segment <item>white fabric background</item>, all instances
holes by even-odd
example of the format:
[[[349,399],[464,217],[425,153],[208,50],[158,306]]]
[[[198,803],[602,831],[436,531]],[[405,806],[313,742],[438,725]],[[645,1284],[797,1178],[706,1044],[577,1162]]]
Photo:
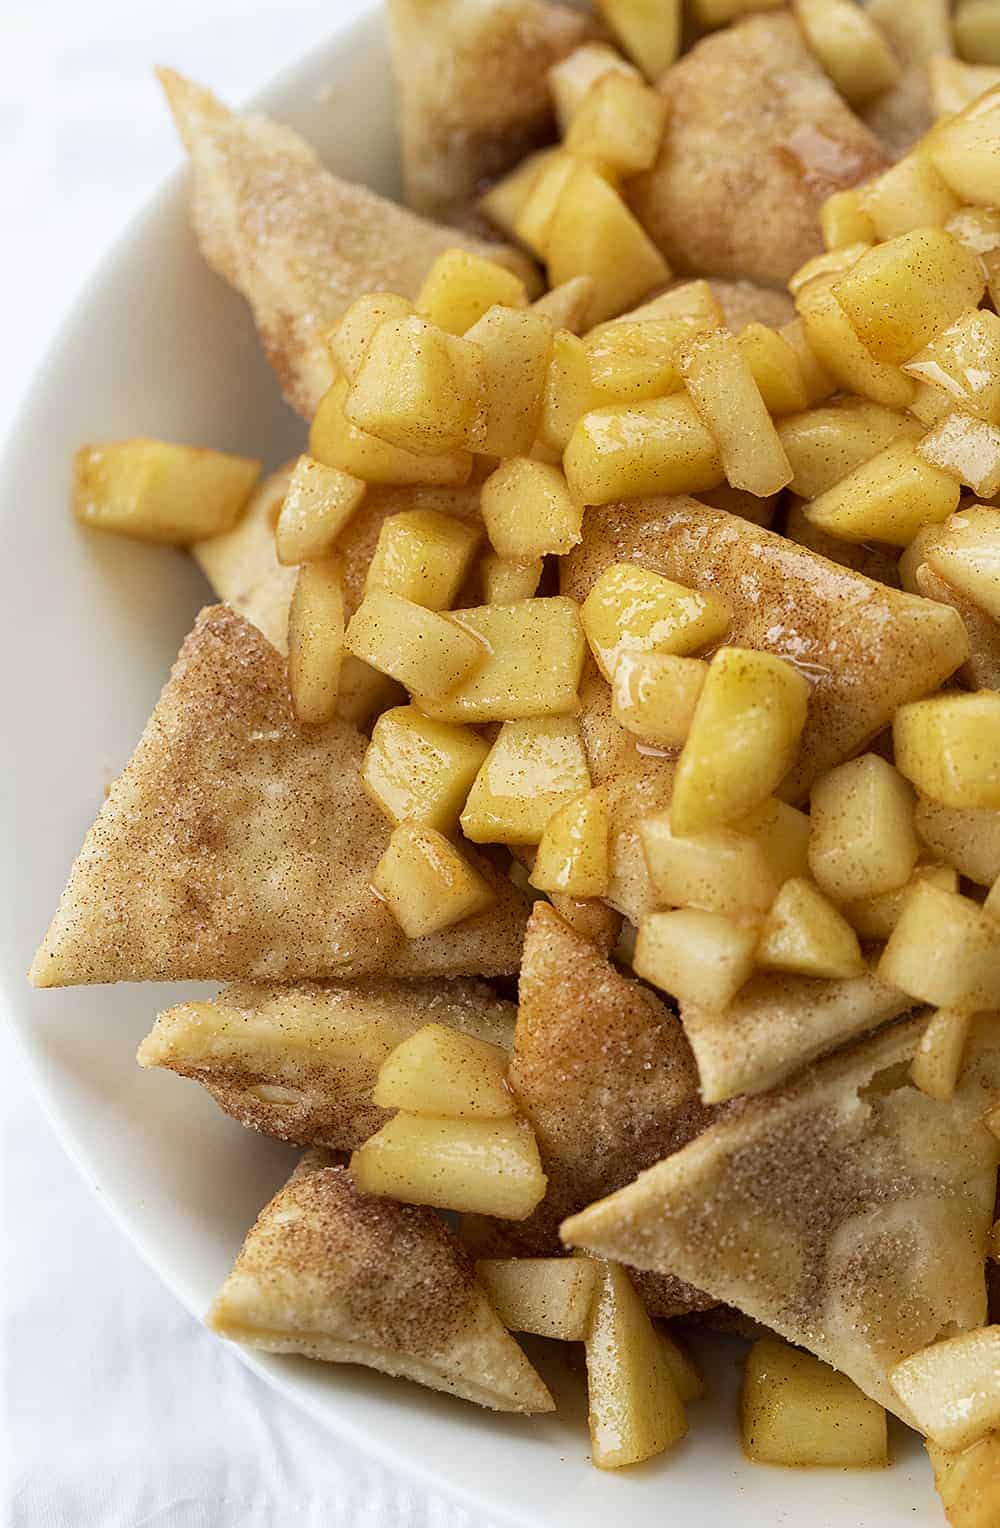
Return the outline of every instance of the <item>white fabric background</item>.
[[[273,1393],[175,1303],[104,1215],[50,1135],[0,1021],[3,1194],[0,1200],[0,1520],[10,1528],[361,1528],[474,1528],[470,1514],[358,1455]],[[364,0],[167,0],[0,0],[0,435],[16,407],[27,380],[81,283],[135,209],[180,158],[174,133],[149,72],[155,63],[171,63],[238,101],[364,5]]]

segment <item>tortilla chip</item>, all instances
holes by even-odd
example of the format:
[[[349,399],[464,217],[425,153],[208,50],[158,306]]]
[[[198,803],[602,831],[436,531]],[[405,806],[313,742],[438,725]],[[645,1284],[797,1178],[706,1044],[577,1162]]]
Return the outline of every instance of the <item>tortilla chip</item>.
[[[555,139],[555,122],[546,71],[596,32],[592,21],[581,13],[540,0],[430,0],[388,0],[390,49],[399,101],[405,195],[408,205],[427,216],[487,233],[491,225],[474,211],[476,201],[490,183],[518,164],[525,155]]]
[[[874,967],[864,976],[843,980],[826,980],[780,972],[757,972],[722,1013],[691,1004],[681,1006],[681,1018],[696,1058],[703,1101],[717,1104],[741,1094],[759,1094],[785,1081],[811,1061],[913,1009],[913,999],[877,979]]]
[[[894,1364],[940,1337],[979,1327],[986,1320],[985,1247],[993,1213],[1000,1143],[981,1122],[991,1100],[1000,1095],[1000,1025],[995,1014],[981,1016],[968,1047],[964,1073],[951,1100],[938,1102],[918,1091],[909,1081],[909,1066],[925,1026],[924,1018],[906,1020],[817,1066],[781,1091],[747,1101],[678,1153],[642,1174],[633,1184],[563,1223],[563,1240],[606,1256],[688,1279],[841,1370],[874,1399],[910,1422],[887,1377]]]
[[[670,104],[661,155],[655,166],[629,183],[628,198],[640,221],[676,271],[748,279],[763,285],[782,286],[805,261],[823,250],[818,212],[828,195],[866,180],[886,167],[888,161],[878,140],[847,106],[809,50],[796,21],[785,12],[751,17],[705,38],[666,72],[657,85]]]
[[[225,606],[202,611],[126,770],[113,786],[75,864],[55,918],[31,968],[32,983],[45,987],[91,982],[193,978],[277,981],[374,976],[497,975],[517,971],[528,903],[486,859],[471,855],[497,894],[491,909],[437,934],[408,942],[371,886],[372,873],[389,839],[390,825],[363,791],[360,770],[366,739],[343,721],[306,729],[291,713],[283,661],[256,629]]]
[[[534,1413],[555,1409],[546,1387],[492,1309],[459,1242],[432,1210],[358,1193],[347,1169],[317,1150],[308,1154],[256,1221],[207,1319],[217,1333],[253,1349],[367,1366],[503,1411]]]
[[[394,1047],[427,1023],[441,1023],[482,1040],[511,1049],[516,1009],[483,983],[458,980],[420,983],[379,982],[354,985],[308,984],[295,987],[243,984],[225,988],[214,1001],[184,1003],[161,1013],[137,1052],[140,1066],[163,1067],[204,1085],[224,1110],[243,1125],[294,1144],[350,1152],[387,1122],[391,1112],[377,1107],[371,1099],[379,1068]]]
[[[521,255],[498,244],[473,239],[419,218],[366,188],[339,179],[325,169],[310,146],[291,129],[262,116],[233,114],[208,91],[166,69],[159,75],[193,168],[192,221],[203,253],[209,264],[248,300],[266,352],[289,403],[310,420],[334,375],[324,336],[348,305],[360,295],[382,289],[413,298],[436,256],[457,245],[476,250],[530,278],[534,267]]]
[[[549,905],[538,902],[529,920],[520,979],[520,1001],[509,1080],[523,1112],[532,1124],[548,1183],[546,1197],[529,1227],[546,1241],[560,1220],[593,1199],[629,1182],[640,1170],[687,1143],[710,1123],[715,1114],[701,1106],[691,1050],[676,1016],[644,985],[618,971],[600,951],[566,924]],[[715,1303],[678,1281],[659,1291],[658,1314],[676,1314]],[[515,1231],[523,1239],[527,1228],[520,1222]]]
[[[727,642],[770,651],[796,664],[814,684],[798,762],[783,783],[781,794],[791,801],[802,799],[818,775],[858,753],[886,727],[900,704],[933,693],[968,656],[968,638],[959,616],[949,607],[887,588],[754,524],[680,496],[613,503],[586,511],[582,543],[560,562],[562,592],[581,602],[603,569],[616,562],[634,562],[691,587],[713,591],[727,601],[733,618]]]

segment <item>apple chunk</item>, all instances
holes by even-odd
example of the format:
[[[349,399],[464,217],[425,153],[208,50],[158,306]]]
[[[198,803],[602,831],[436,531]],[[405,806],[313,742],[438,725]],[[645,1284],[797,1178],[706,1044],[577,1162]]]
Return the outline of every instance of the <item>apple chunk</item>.
[[[377,1107],[433,1117],[494,1119],[512,1116],[517,1112],[513,1097],[506,1084],[508,1056],[504,1048],[436,1023],[429,1023],[399,1043],[381,1065],[373,1096]]]
[[[351,1156],[351,1172],[360,1191],[433,1207],[512,1220],[526,1219],[545,1194],[546,1182],[531,1127],[521,1119],[443,1119],[403,1113],[396,1115]]]

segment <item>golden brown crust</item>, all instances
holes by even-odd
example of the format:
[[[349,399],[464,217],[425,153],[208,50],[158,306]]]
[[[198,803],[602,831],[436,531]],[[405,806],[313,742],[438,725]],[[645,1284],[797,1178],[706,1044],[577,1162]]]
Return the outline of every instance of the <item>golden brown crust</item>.
[[[424,215],[489,233],[491,226],[474,211],[478,196],[530,152],[554,139],[555,125],[546,71],[596,31],[590,17],[542,0],[389,0],[388,13],[391,55],[399,100],[404,182],[407,204]]]
[[[687,498],[662,498],[615,503],[586,511],[582,543],[561,563],[562,592],[582,602],[602,570],[614,562],[634,562],[694,588],[713,590],[725,600],[733,614],[728,642],[771,651],[798,665],[814,684],[799,759],[781,791],[790,800],[802,798],[817,775],[858,752],[887,725],[899,705],[935,691],[968,656],[968,640],[960,619],[948,607],[889,589],[763,528]]]
[[[372,290],[389,290],[412,298],[437,255],[457,245],[479,250],[530,277],[533,269],[523,256],[498,244],[488,244],[429,222],[362,187],[338,179],[324,168],[311,147],[289,128],[258,115],[235,115],[208,91],[165,69],[160,76],[179,132],[193,163],[192,220],[205,260],[248,300],[263,344],[288,402],[309,420],[334,377],[324,335],[352,300]]]
[[[986,1315],[984,1248],[993,1213],[1000,1143],[980,1122],[991,1100],[1000,1095],[1000,1028],[995,1014],[981,1016],[969,1044],[963,1076],[951,1101],[931,1100],[909,1083],[909,1065],[924,1029],[924,1019],[905,1020],[808,1071],[786,1088],[737,1106],[687,1147],[562,1226],[565,1241],[624,1261],[681,1275],[833,1364],[879,1402],[905,1417],[887,1377],[891,1365],[939,1337],[981,1325]]]
[[[677,1017],[647,987],[618,971],[589,941],[569,927],[547,903],[538,902],[529,921],[520,980],[520,1002],[509,1082],[534,1129],[548,1183],[546,1198],[529,1227],[517,1226],[520,1237],[531,1231],[545,1243],[560,1220],[593,1199],[627,1183],[644,1168],[675,1151],[708,1126],[715,1114],[701,1106],[693,1057]],[[655,1290],[657,1314],[673,1314],[709,1304],[699,1292],[670,1281],[671,1288]]]
[[[518,969],[526,902],[507,879],[482,862],[498,896],[495,907],[441,934],[408,943],[370,884],[374,868],[388,840],[390,826],[363,791],[359,770],[366,741],[345,722],[304,729],[292,716],[284,667],[278,653],[255,628],[224,606],[204,610],[186,642],[134,755],[111,790],[82,848],[52,924],[32,967],[31,978],[38,987],[117,980],[354,978],[379,973],[403,976],[506,974]]]
[[[759,322],[777,329],[794,320],[796,313],[793,301],[786,291],[759,285],[751,280],[726,280],[711,278],[709,285],[722,307],[726,324],[737,335],[751,322]]]
[[[668,123],[660,157],[653,169],[630,182],[629,197],[636,214],[676,271],[749,279],[764,285],[783,285],[801,264],[823,249],[817,214],[826,196],[871,177],[888,164],[877,139],[845,104],[807,48],[796,21],[786,13],[755,16],[703,39],[662,77],[658,87],[669,101]]]
[[[547,1389],[490,1308],[463,1247],[432,1210],[359,1193],[345,1167],[337,1166],[325,1152],[311,1152],[257,1219],[210,1314],[208,1323],[223,1335],[253,1347],[335,1361],[362,1363],[501,1410],[534,1412],[553,1409]]]
[[[896,589],[900,587],[898,556],[890,548],[845,541],[832,535],[808,519],[803,512],[803,501],[793,497],[787,511],[783,533],[793,541],[842,566],[851,568],[868,578]]]
[[[245,1126],[298,1145],[349,1151],[359,1146],[390,1117],[371,1100],[379,1068],[394,1047],[425,1024],[436,1022],[510,1049],[517,1010],[482,982],[456,979],[421,983],[365,982],[350,986],[310,983],[294,986],[240,984],[225,988],[213,1002],[184,1003],[162,1013],[139,1048],[137,1060],[145,1067],[164,1067],[204,1085],[226,1112]]]

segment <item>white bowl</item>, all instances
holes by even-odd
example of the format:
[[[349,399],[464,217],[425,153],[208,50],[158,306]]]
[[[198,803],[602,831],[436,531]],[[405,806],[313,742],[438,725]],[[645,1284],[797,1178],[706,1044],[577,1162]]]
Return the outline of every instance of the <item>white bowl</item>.
[[[23,977],[105,785],[127,760],[207,587],[185,555],[79,531],[68,514],[71,452],[83,441],[145,433],[260,455],[273,465],[302,446],[304,429],[281,403],[244,306],[201,262],[186,222],[186,180],[175,176],[120,241],[66,323],[23,411],[0,476],[4,491],[0,605],[6,660],[1,814],[8,848],[2,875],[10,906],[0,936],[0,984],[48,1117],[82,1174],[145,1258],[193,1313],[204,1313],[257,1211],[289,1171],[293,1155],[231,1122],[196,1085],[136,1067],[133,1053],[157,1010],[180,998],[182,988],[135,986],[32,992]],[[273,1358],[247,1360],[275,1386],[356,1445],[463,1497],[474,1509],[531,1528],[563,1523],[600,1528],[614,1518],[635,1528],[731,1523],[743,1528],[812,1523],[818,1528],[908,1528],[940,1521],[919,1447],[896,1432],[897,1465],[883,1473],[783,1472],[750,1465],[740,1455],[736,1425],[737,1351],[717,1346],[709,1358],[713,1399],[691,1409],[692,1434],[671,1456],[614,1476],[590,1468],[582,1386],[555,1374],[567,1400],[554,1420],[511,1420],[360,1369]],[[258,101],[310,137],[336,171],[392,193],[396,185],[396,144],[387,63],[379,22],[368,19],[311,54]]]

